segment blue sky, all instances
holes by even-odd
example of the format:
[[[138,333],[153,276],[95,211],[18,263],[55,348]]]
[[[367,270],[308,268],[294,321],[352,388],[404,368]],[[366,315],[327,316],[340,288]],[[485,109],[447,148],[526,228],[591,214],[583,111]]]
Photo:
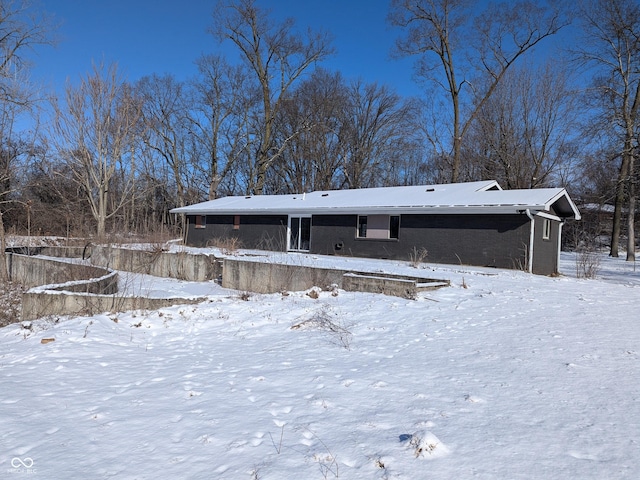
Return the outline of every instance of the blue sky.
[[[195,74],[194,60],[203,53],[226,53],[206,30],[211,25],[214,0],[40,0],[41,5],[61,23],[58,33],[60,40],[57,46],[38,49],[32,76],[52,88],[61,90],[67,79],[74,82],[91,70],[93,61],[117,62],[121,73],[132,82],[145,75],[172,73],[179,79],[185,79]],[[325,29],[332,33],[337,53],[321,65],[333,71],[340,70],[347,79],[360,78],[366,82],[376,82],[389,85],[402,95],[419,95],[420,89],[412,80],[412,59],[392,60],[388,55],[397,35],[386,23],[389,0],[260,0],[259,5],[271,9],[273,18],[278,19],[290,16],[296,19],[296,25],[303,28]]]

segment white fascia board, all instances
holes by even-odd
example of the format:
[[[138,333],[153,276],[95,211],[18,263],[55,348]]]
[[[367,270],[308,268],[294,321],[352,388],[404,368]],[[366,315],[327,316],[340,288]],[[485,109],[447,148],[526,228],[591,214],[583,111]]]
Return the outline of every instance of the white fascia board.
[[[426,214],[436,215],[449,214],[522,214],[528,209],[535,213],[545,207],[538,205],[500,205],[482,206],[450,205],[442,206],[434,206],[370,207],[319,207],[310,209],[300,208],[269,208],[237,209],[191,209],[187,208],[171,210],[172,213],[184,213],[190,215],[291,215],[295,216],[304,215],[364,215],[383,214],[387,215]]]
[[[503,190],[496,180],[491,180],[490,181],[486,181],[488,182],[476,191],[487,191],[493,189],[497,189],[495,190],[501,191]]]
[[[552,205],[564,197],[564,198],[572,211],[574,215],[574,220],[580,220],[581,218],[580,212],[575,204],[569,196],[567,191],[563,188],[553,197],[547,202],[545,206],[545,210],[549,211]]]
[[[560,222],[562,222],[562,219],[559,217],[555,215],[550,214],[545,212],[538,212],[534,214],[542,218],[548,219]]]

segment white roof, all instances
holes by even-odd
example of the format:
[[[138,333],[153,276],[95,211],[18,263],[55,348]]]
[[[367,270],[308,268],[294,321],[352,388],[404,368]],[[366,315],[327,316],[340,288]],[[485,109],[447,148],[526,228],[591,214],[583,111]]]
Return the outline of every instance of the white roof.
[[[434,214],[520,213],[528,209],[533,213],[541,211],[550,211],[552,204],[559,216],[580,219],[580,214],[564,188],[553,188],[510,190],[502,190],[496,181],[480,181],[463,183],[415,186],[384,187],[346,190],[317,191],[301,194],[230,196],[170,210],[173,213],[208,215],[253,214],[283,214],[290,215],[321,214],[402,214],[411,213]]]

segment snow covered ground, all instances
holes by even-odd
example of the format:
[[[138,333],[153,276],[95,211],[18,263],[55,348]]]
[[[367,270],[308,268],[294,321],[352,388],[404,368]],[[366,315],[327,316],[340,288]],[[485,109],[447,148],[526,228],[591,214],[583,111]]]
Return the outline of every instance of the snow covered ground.
[[[562,277],[551,278],[510,271],[429,265],[424,274],[452,280],[452,287],[422,294],[417,301],[364,293],[322,291],[317,298],[307,292],[254,296],[223,289],[210,282],[194,284],[146,277],[126,282],[129,288],[152,295],[208,295],[208,302],[193,306],[177,306],[156,311],[69,318],[50,318],[0,329],[0,478],[53,478],[192,479],[636,479],[640,470],[640,273],[622,260],[603,257],[598,280],[575,279],[575,256],[562,254]],[[376,269],[404,270],[407,265],[349,260]],[[308,260],[318,265],[336,259],[315,257]]]

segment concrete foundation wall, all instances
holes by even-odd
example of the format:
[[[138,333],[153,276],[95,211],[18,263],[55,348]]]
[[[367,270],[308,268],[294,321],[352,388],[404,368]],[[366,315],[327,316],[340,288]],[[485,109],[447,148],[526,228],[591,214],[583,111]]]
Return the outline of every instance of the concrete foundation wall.
[[[418,290],[416,281],[394,278],[382,277],[367,275],[362,275],[346,273],[343,279],[343,289],[349,291],[358,291],[374,293],[378,293],[412,299],[416,298]]]
[[[136,250],[107,246],[92,246],[89,255],[92,264],[119,270],[190,281],[205,281],[218,279],[222,274],[222,263],[214,256],[202,254],[193,254],[185,252],[171,252]]]
[[[449,285],[448,281],[430,279],[389,274],[376,274],[335,269],[330,269],[229,259],[225,259],[222,277],[222,286],[231,289],[261,293],[275,293],[285,291],[297,291],[309,289],[315,286],[325,288],[334,285],[348,291],[358,291],[374,293],[379,293],[407,298],[415,298],[419,291]]]
[[[109,274],[110,270],[98,266],[77,264],[49,259],[28,256],[12,253],[7,253],[7,264],[10,280],[18,282],[28,288],[38,286],[97,279]],[[92,288],[92,290],[83,289],[82,291],[93,291],[93,293],[105,293],[96,288]]]
[[[126,297],[118,294],[118,273],[102,267],[76,264],[40,257],[31,257],[14,253],[7,253],[7,263],[11,279],[32,288],[22,295],[22,320],[31,320],[50,315],[92,315],[104,312],[118,312],[137,309],[153,310],[164,307],[180,304],[192,304],[202,302],[205,298],[162,298]]]
[[[155,252],[109,247],[93,247],[90,253],[92,265],[70,263],[42,257],[31,257],[14,253],[7,253],[7,261],[12,279],[33,288],[23,295],[22,320],[29,320],[49,315],[91,315],[103,312],[116,312],[137,309],[155,309],[178,304],[192,304],[201,302],[206,299],[125,297],[117,294],[117,272],[109,269],[122,270],[194,281],[205,281],[221,279],[222,286],[230,289],[260,293],[270,293],[305,290],[317,286],[323,288],[334,286],[350,291],[361,291],[386,294],[407,298],[415,298],[417,291],[444,286],[447,282],[422,278],[388,274],[379,274],[274,263],[259,262],[227,258],[222,261],[212,256],[201,254]],[[41,254],[51,256],[54,252],[42,249]]]
[[[337,270],[303,267],[294,265],[276,264],[229,259],[225,259],[222,277],[222,286],[227,288],[258,293],[274,293],[284,291],[296,291],[305,290],[314,286],[325,287],[335,285],[341,286],[344,271]]]
[[[159,298],[125,297],[114,295],[98,295],[45,291],[27,291],[22,298],[22,320],[31,320],[51,315],[85,315],[89,316],[105,312],[122,312],[132,310],[154,310],[165,307],[182,304],[195,304],[205,300],[201,298],[190,299],[184,298]]]
[[[9,253],[13,253],[30,256],[37,255],[66,258],[82,258],[85,248],[81,246],[31,246],[29,247],[12,247],[5,249]]]

